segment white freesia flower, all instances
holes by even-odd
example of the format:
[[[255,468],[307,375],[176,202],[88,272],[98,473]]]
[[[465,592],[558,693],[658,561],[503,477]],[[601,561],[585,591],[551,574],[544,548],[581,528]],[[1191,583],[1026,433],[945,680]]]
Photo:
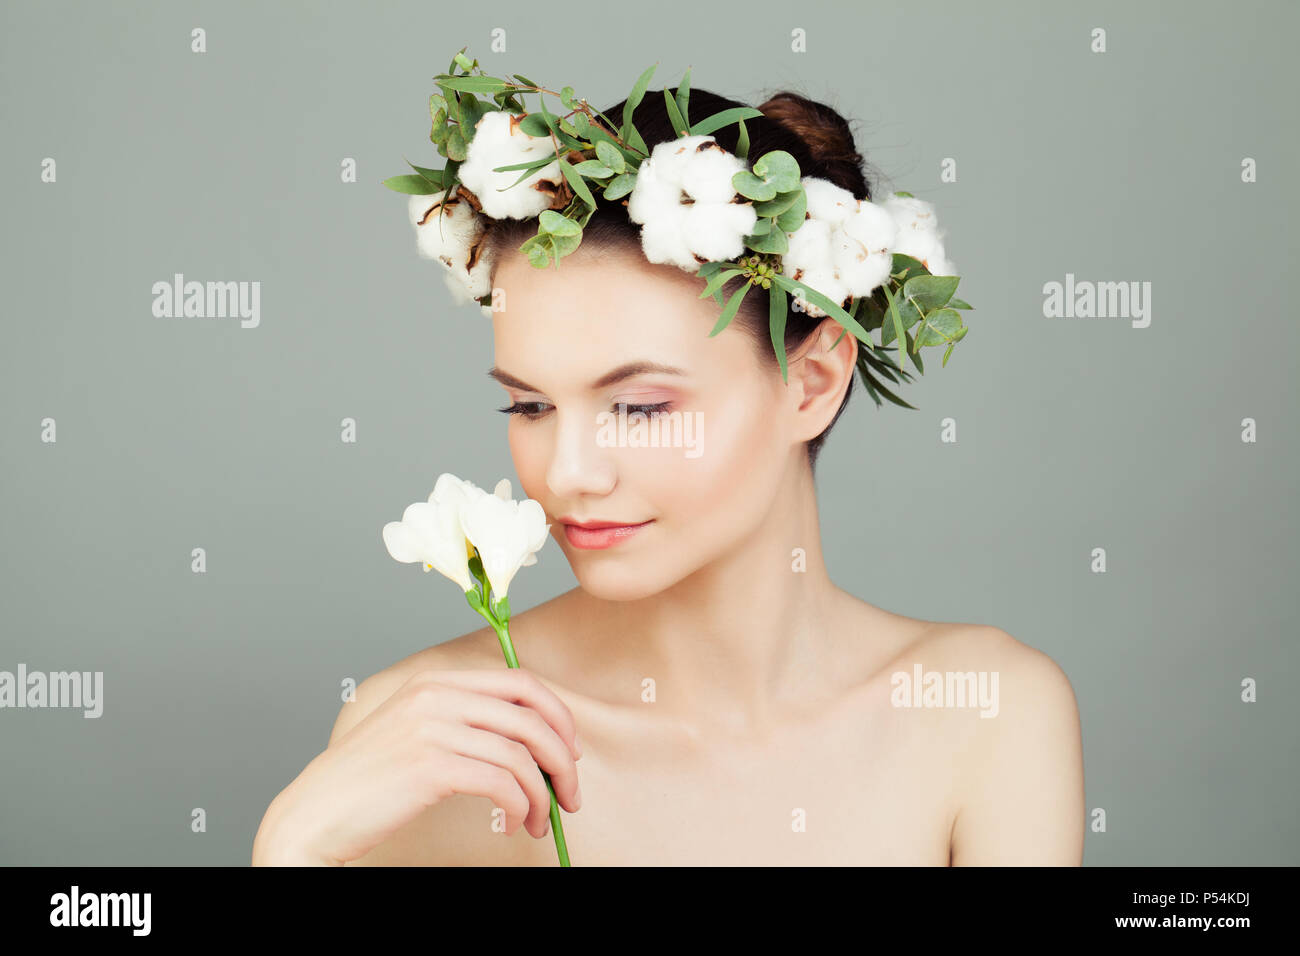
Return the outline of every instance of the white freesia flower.
[[[418,252],[423,257],[440,261],[447,269],[445,280],[458,304],[477,300],[489,292],[492,267],[485,240],[486,221],[465,198],[458,197],[444,203],[446,189],[433,194],[411,196],[408,205],[408,216],[416,231]]]
[[[745,162],[719,145],[713,136],[695,135],[657,144],[649,157],[640,163],[627,207],[629,220],[642,225],[641,240],[648,262],[668,263],[694,273],[703,261],[734,259],[745,252],[743,238],[751,232],[758,219],[750,201],[735,201],[738,195],[730,182],[734,174],[748,168]]]
[[[464,505],[472,496],[455,476],[445,474],[440,477],[427,501],[413,503],[406,508],[400,521],[386,523],[382,533],[384,542],[391,556],[402,563],[423,562],[426,571],[435,569],[457,583],[464,591],[476,590],[476,585],[468,569],[468,560],[472,554],[462,526],[461,513]]]
[[[459,168],[459,180],[480,200],[483,214],[494,219],[514,218],[523,219],[534,217],[551,207],[563,176],[557,160],[542,166],[517,183],[521,170],[495,172],[493,168],[534,161],[555,153],[555,145],[550,137],[532,137],[519,128],[519,123],[527,114],[514,114],[501,110],[490,110],[482,115],[475,126],[475,132],[467,147],[466,158]]]
[[[882,206],[855,197],[847,190],[821,178],[808,176],[801,179],[807,200],[807,216],[797,230],[787,233],[789,250],[781,258],[787,275],[793,280],[816,290],[843,307],[849,298],[867,296],[888,279],[898,227],[894,218]],[[808,314],[819,317],[826,313],[808,301],[796,296],[795,300]]]
[[[919,259],[934,276],[957,275],[955,266],[945,255],[943,240],[944,231],[939,229],[934,207],[931,203],[912,197],[891,193],[880,205],[894,217],[898,227],[898,237],[892,251]]]
[[[546,543],[549,531],[541,505],[534,499],[516,501],[511,498],[511,486],[508,479],[502,479],[496,486],[494,494],[471,494],[461,513],[461,519],[466,535],[477,551],[482,561],[487,578],[498,601],[507,596],[508,588],[519,568],[537,563],[535,553]]]

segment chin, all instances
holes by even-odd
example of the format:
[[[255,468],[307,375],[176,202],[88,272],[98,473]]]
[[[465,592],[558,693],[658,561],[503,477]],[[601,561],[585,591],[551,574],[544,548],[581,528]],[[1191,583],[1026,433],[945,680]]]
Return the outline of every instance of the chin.
[[[674,576],[661,581],[645,575],[635,562],[618,567],[602,566],[599,559],[592,561],[589,555],[580,552],[576,558],[571,560],[571,566],[581,588],[593,597],[608,601],[636,601],[661,592],[677,580]]]

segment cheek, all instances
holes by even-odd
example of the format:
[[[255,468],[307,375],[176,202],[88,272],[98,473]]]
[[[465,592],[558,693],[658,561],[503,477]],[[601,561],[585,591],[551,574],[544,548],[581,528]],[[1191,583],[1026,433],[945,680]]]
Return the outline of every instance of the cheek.
[[[547,463],[550,452],[548,441],[543,436],[546,429],[541,429],[522,419],[516,420],[512,417],[507,430],[508,444],[513,462],[525,496],[546,501],[545,484]]]
[[[646,490],[678,532],[700,537],[727,537],[751,527],[767,513],[783,462],[775,409],[740,395],[733,395],[698,405],[695,457],[688,457],[685,449],[630,449],[625,453],[637,455],[620,468],[620,474],[634,473],[633,481]]]

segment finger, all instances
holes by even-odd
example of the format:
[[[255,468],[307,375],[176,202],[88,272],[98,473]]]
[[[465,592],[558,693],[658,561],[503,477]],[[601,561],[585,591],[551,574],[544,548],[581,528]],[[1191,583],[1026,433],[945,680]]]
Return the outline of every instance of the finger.
[[[550,775],[558,800],[568,812],[576,812],[579,806],[577,798],[578,782],[576,766],[571,752],[550,724],[528,706],[511,703],[486,694],[444,686],[439,694],[431,696],[427,711],[432,719],[457,723],[485,730],[521,743],[527,748],[534,763]]]
[[[444,730],[444,746],[463,756],[481,760],[502,767],[512,773],[529,800],[530,808],[525,824],[529,833],[535,836],[544,836],[550,813],[551,797],[541,771],[528,748],[524,744],[490,731],[457,723],[446,723]]]
[[[541,715],[565,743],[576,760],[579,756],[576,741],[576,725],[569,707],[535,675],[523,668],[506,668],[501,670],[441,670],[420,672],[408,680],[406,684],[417,686],[430,682],[491,695],[505,701],[529,707]]]
[[[511,770],[478,759],[444,751],[438,757],[437,773],[441,783],[455,793],[486,797],[506,813],[505,832],[512,835],[520,825],[528,821],[531,802]]]

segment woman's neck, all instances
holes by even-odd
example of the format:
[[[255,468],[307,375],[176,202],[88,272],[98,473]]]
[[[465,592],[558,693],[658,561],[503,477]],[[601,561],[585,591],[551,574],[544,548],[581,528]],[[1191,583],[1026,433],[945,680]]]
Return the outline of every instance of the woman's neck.
[[[602,601],[584,593],[584,618],[594,624],[589,633],[589,663],[602,673],[601,685],[629,687],[639,693],[646,678],[653,679],[656,711],[692,727],[742,733],[758,732],[779,721],[783,705],[829,696],[844,678],[838,659],[850,597],[831,582],[823,561],[816,496],[810,473],[799,468],[777,494],[773,511],[734,549],[665,590],[638,601]]]

